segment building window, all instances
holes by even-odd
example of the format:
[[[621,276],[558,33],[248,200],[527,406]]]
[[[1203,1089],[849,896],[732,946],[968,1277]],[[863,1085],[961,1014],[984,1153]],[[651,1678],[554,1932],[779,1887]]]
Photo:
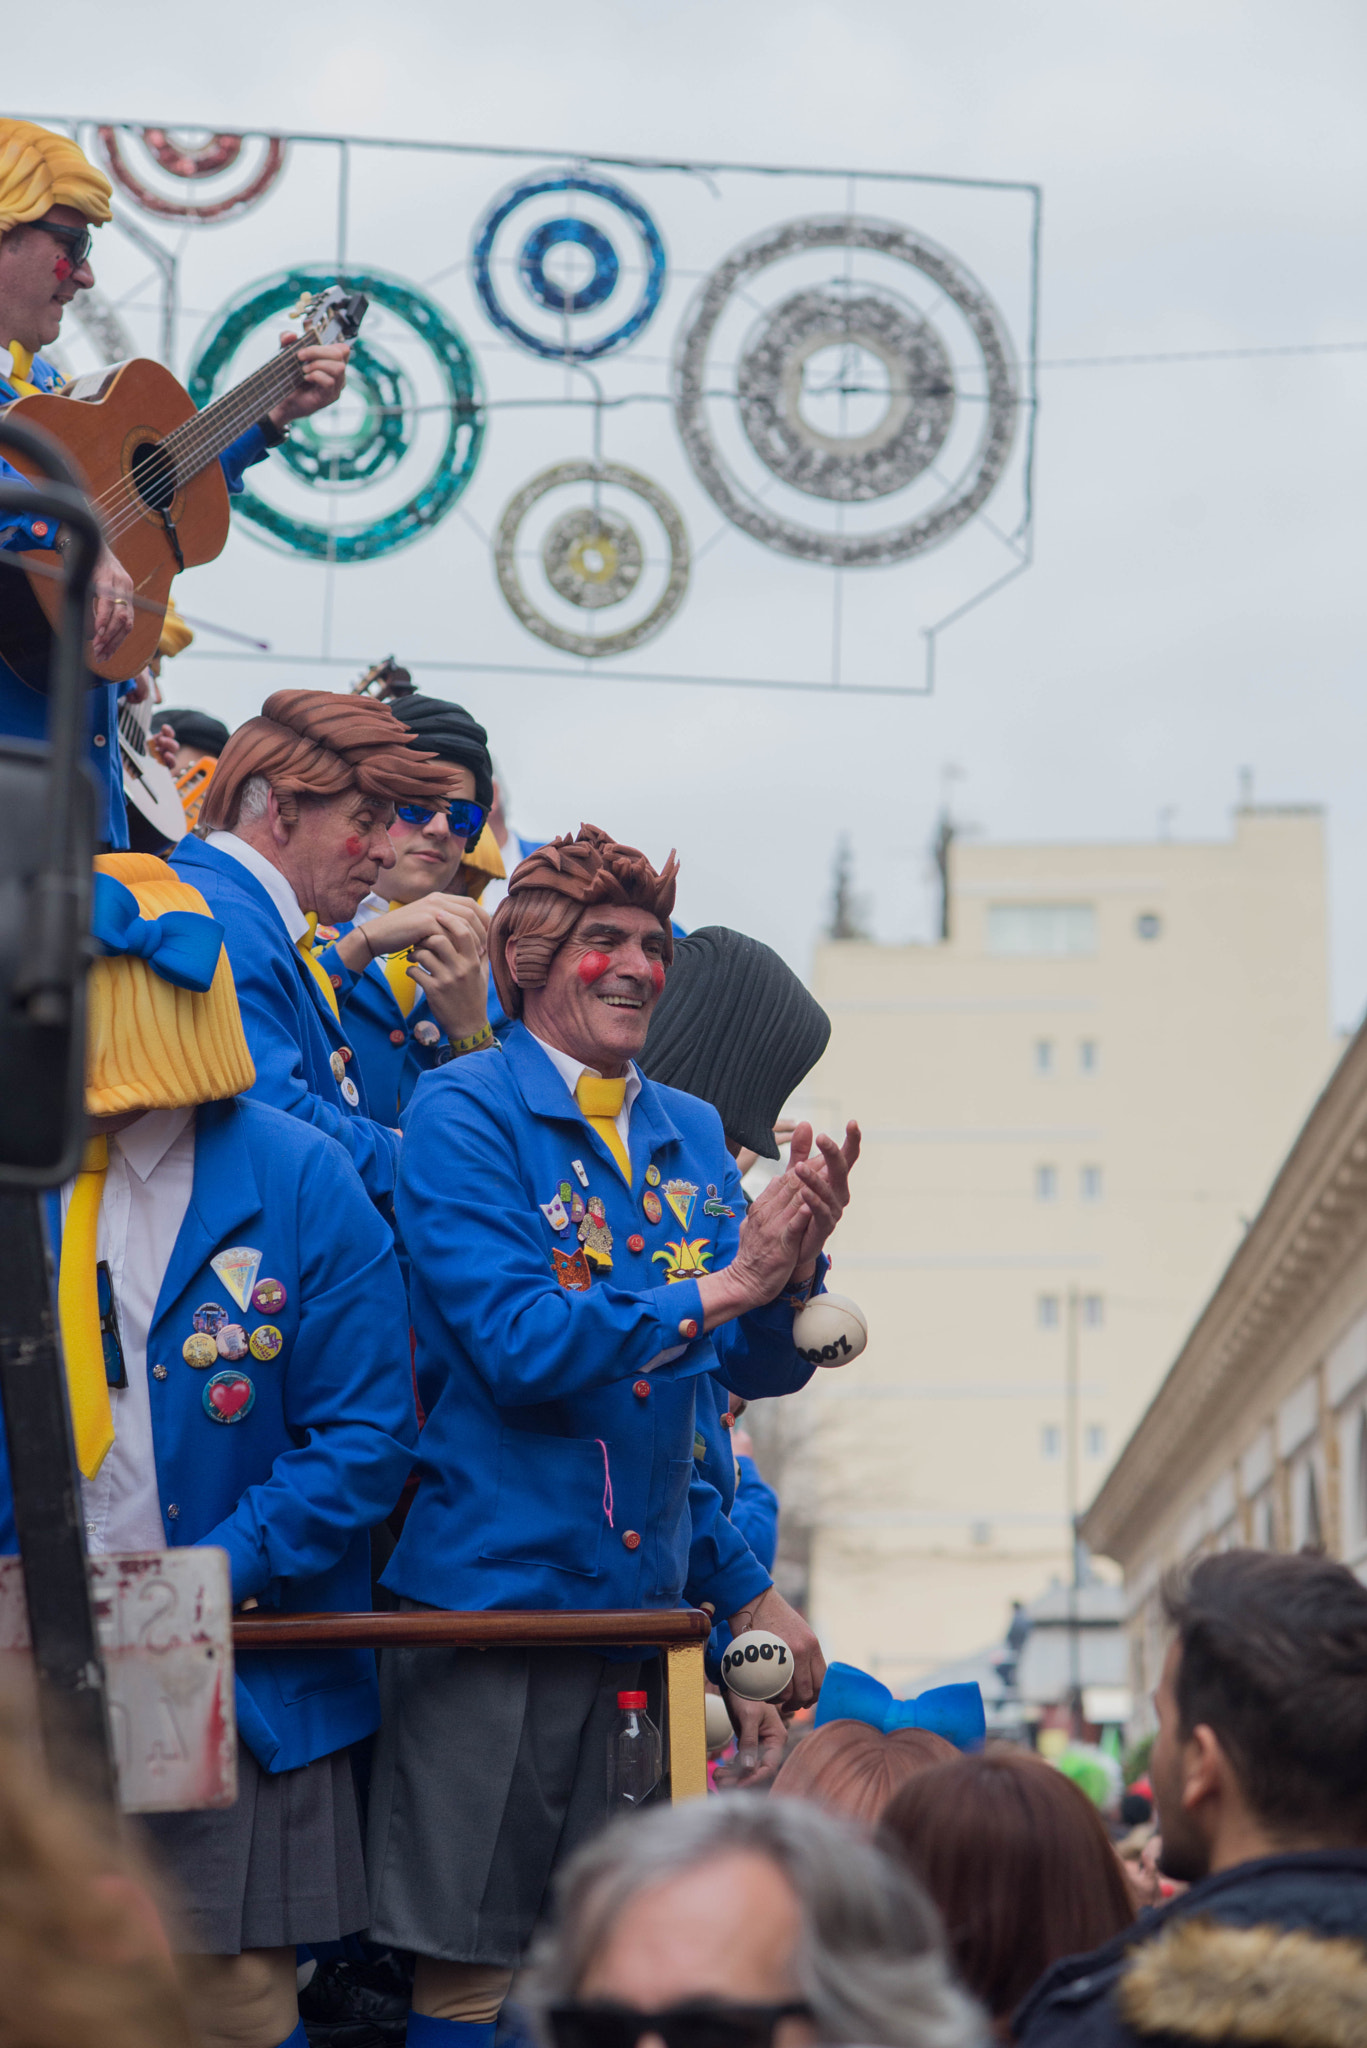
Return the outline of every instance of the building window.
[[[1035,1197],[1038,1201],[1047,1202],[1055,1200],[1057,1196],[1057,1168],[1052,1165],[1037,1165],[1034,1178],[1035,1190]]]
[[[1054,1461],[1060,1458],[1062,1449],[1062,1431],[1058,1425],[1046,1424],[1041,1428],[1041,1456],[1046,1460]]]
[[[1099,1048],[1096,1040],[1084,1039],[1078,1045],[1079,1068],[1084,1073],[1095,1073],[1099,1065]]]
[[[1086,1427],[1084,1440],[1085,1456],[1098,1459],[1105,1455],[1106,1445],[1106,1431],[1104,1425],[1091,1424]]]
[[[1261,1547],[1269,1551],[1276,1549],[1275,1517],[1271,1497],[1266,1495],[1260,1503],[1255,1519],[1255,1542]]]
[[[1090,955],[1096,952],[1096,912],[1091,904],[1042,904],[1012,903],[989,905],[987,923],[987,950],[994,955],[1013,957],[1073,957]]]
[[[976,1520],[970,1524],[970,1542],[976,1547],[985,1547],[991,1545],[992,1533],[990,1522],[984,1520]]]
[[[1099,1202],[1102,1195],[1102,1168],[1098,1165],[1085,1165],[1080,1169],[1079,1186],[1081,1200],[1085,1202]]]
[[[1099,1294],[1087,1294],[1082,1297],[1082,1321],[1085,1327],[1096,1329],[1104,1327],[1104,1297]]]
[[[1060,1318],[1060,1301],[1057,1295],[1043,1294],[1037,1297],[1037,1323],[1040,1328],[1053,1329],[1058,1327]]]
[[[1305,1471],[1302,1541],[1304,1547],[1317,1550],[1323,1549],[1324,1542],[1318,1489],[1313,1465],[1307,1464]]]
[[[1360,1412],[1357,1451],[1357,1489],[1356,1502],[1357,1532],[1360,1540],[1367,1540],[1367,1408]]]
[[[1162,918],[1155,912],[1142,912],[1135,919],[1135,929],[1137,937],[1144,941],[1154,941],[1162,934]]]
[[[1048,1039],[1037,1039],[1034,1046],[1034,1065],[1037,1073],[1044,1075],[1052,1073],[1054,1062],[1054,1043]]]

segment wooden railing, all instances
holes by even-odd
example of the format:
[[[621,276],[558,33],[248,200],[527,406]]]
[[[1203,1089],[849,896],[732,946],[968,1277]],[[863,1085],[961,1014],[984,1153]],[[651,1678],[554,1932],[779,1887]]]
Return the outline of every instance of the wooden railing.
[[[458,1647],[462,1648],[633,1645],[664,1650],[666,1661],[666,1708],[670,1792],[674,1801],[706,1794],[703,1648],[711,1629],[710,1617],[698,1609],[634,1611],[454,1611],[423,1608],[398,1612],[307,1613],[248,1613],[234,1617],[234,1645],[239,1650],[287,1647]]]

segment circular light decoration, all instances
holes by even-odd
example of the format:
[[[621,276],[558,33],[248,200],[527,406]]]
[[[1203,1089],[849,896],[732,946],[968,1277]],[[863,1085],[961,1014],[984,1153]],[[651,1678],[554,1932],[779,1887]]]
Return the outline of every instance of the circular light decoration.
[[[654,637],[677,611],[687,590],[690,548],[680,514],[664,490],[638,471],[613,462],[565,461],[536,474],[516,493],[504,510],[495,540],[495,568],[505,600],[527,630],[551,645],[578,656],[597,658],[623,653]],[[530,514],[551,495],[571,493],[576,501],[554,515],[530,554],[537,560],[551,591],[566,603],[593,614],[637,598],[649,566],[663,571],[663,587],[643,611],[615,631],[589,633],[557,620],[529,597],[518,566],[519,542]],[[624,498],[637,519],[644,508],[663,538],[667,558],[654,564],[632,516],[620,509]],[[615,500],[610,506],[602,502],[605,493]]]
[[[642,331],[659,305],[667,269],[663,238],[646,208],[620,184],[602,177],[551,171],[514,184],[496,200],[475,232],[471,267],[479,298],[493,324],[536,355],[555,360],[587,362],[626,345]],[[505,304],[494,273],[516,278],[525,302],[516,315]]]
[[[282,137],[190,130],[100,127],[98,132],[104,159],[112,177],[145,211],[162,217],[209,224],[250,208],[266,195],[284,168],[288,148]]]
[[[767,546],[802,559],[842,567],[883,566],[937,546],[974,516],[1000,480],[1015,437],[1017,396],[1005,323],[985,291],[953,255],[896,223],[841,215],[801,219],[765,232],[737,248],[700,287],[683,326],[674,362],[676,422],[697,478],[729,520]],[[746,448],[768,474],[749,484],[722,449],[707,408],[725,374],[708,362],[722,321],[755,303],[768,268],[827,250],[845,252],[846,277],[788,290],[738,338],[733,405]],[[833,433],[811,420],[809,371],[823,352],[856,353],[877,371],[883,383],[881,416]],[[808,525],[767,499],[774,478],[795,491],[840,507],[875,504],[924,482],[917,505],[893,524],[856,530]],[[946,340],[889,281],[895,264],[908,267],[907,284],[937,287],[978,356],[982,388],[970,410]],[[955,477],[945,483],[937,467],[955,429],[960,446]],[[874,276],[853,276],[860,251]],[[937,480],[941,492],[927,504],[926,489]],[[844,373],[837,373],[830,388],[844,391]]]
[[[263,496],[252,483],[262,472],[250,468],[246,489],[234,500],[235,510],[270,543],[289,551],[345,563],[373,559],[417,540],[449,512],[469,483],[478,461],[485,428],[476,360],[463,336],[435,304],[415,288],[384,273],[353,273],[343,280],[425,345],[425,384],[433,388],[431,401],[387,346],[373,309],[352,350],[345,401],[296,425],[278,451],[296,482],[312,490],[349,496],[383,492],[387,504],[368,519],[315,524]],[[225,308],[199,346],[187,387],[201,408],[238,377],[226,374],[244,340],[262,327],[260,360],[274,347],[275,330],[300,297],[339,281],[332,267],[312,266],[275,275],[247,287]],[[441,431],[420,447],[418,404],[428,419],[442,422]]]

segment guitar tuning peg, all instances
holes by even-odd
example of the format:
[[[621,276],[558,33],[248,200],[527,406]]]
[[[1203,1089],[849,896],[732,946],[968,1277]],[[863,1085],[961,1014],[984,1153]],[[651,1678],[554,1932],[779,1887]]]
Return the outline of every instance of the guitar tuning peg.
[[[315,296],[312,292],[305,290],[294,305],[289,310],[289,318],[301,318],[313,304]]]

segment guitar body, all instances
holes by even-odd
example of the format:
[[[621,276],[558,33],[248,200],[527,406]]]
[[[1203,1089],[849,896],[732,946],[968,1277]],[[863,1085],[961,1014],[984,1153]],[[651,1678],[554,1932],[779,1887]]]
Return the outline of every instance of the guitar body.
[[[184,481],[156,464],[155,450],[172,432],[196,415],[190,396],[167,369],[152,360],[136,359],[81,377],[58,393],[24,396],[6,409],[6,417],[37,427],[59,443],[71,459],[101,517],[110,549],[132,577],[137,595],[157,609],[135,609],[133,627],[110,661],[96,664],[87,641],[84,658],[91,674],[115,682],[136,674],[155,654],[173,577],[180,569],[213,560],[225,545],[230,525],[229,496],[219,462],[213,459]],[[32,688],[47,688],[49,632],[60,620],[62,583],[41,573],[61,559],[48,551],[27,551],[19,558],[40,571],[28,578],[8,577],[0,589],[0,655]],[[42,479],[22,458],[9,451],[5,457],[37,483]],[[167,519],[181,550],[178,561]],[[131,477],[138,463],[141,489]]]

